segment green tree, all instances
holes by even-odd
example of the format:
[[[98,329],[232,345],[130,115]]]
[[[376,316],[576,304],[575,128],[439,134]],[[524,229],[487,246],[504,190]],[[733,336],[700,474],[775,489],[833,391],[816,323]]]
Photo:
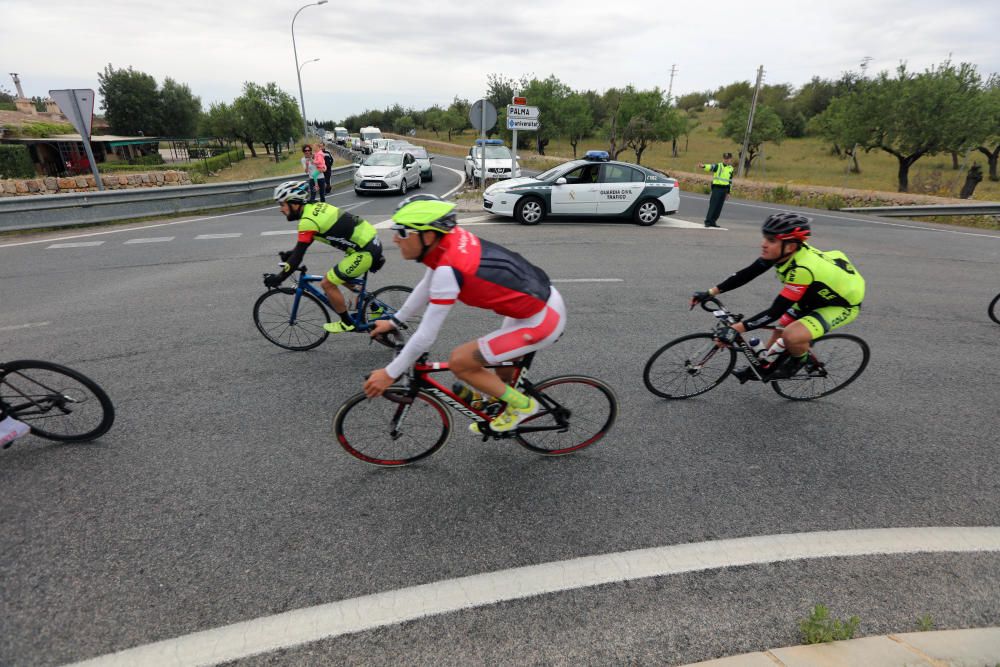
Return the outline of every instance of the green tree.
[[[270,82],[264,86],[251,82],[244,82],[243,94],[235,100],[234,107],[254,137],[275,147],[275,161],[280,160],[280,145],[293,137],[300,136],[303,122],[295,98],[277,87],[276,83]]]
[[[687,111],[704,107],[713,96],[712,91],[700,91],[686,94],[677,98],[676,103],[677,108]]]
[[[744,157],[744,170],[748,172],[754,159],[759,155],[761,145],[766,142],[780,143],[784,135],[783,126],[780,118],[773,110],[766,106],[758,105],[754,115],[754,124],[749,137],[747,153]],[[738,144],[742,144],[746,128],[750,107],[750,103],[745,100],[738,100],[732,105],[723,121],[719,131],[720,135],[730,139]]]
[[[559,112],[562,104],[571,91],[569,87],[564,84],[553,74],[544,79],[533,78],[526,83],[523,92],[532,106],[539,107],[539,129],[534,132],[534,137],[537,153],[544,156],[545,147],[561,133],[561,120]]]
[[[423,116],[423,127],[435,133],[435,136],[439,136],[439,132],[446,127],[445,118],[445,112],[436,105],[424,111]]]
[[[416,127],[413,117],[407,114],[396,119],[393,125],[393,131],[398,134],[407,134]]]
[[[990,128],[976,149],[985,155],[988,161],[989,169],[989,180],[998,182],[998,157],[1000,157],[1000,78],[995,75],[989,81],[983,94],[982,103],[987,117],[986,126]]]
[[[206,113],[202,115],[199,127],[199,133],[204,136],[209,136],[221,139],[232,139],[245,143],[253,156],[257,157],[254,146],[254,137],[247,124],[236,110],[235,105],[222,103],[213,103]]]
[[[155,78],[148,74],[136,71],[131,66],[127,69],[115,69],[109,63],[103,72],[98,74],[99,88],[102,99],[102,106],[111,131],[116,134],[127,135],[157,135],[161,128],[161,102]]]
[[[179,83],[166,76],[159,93],[161,114],[161,127],[160,132],[164,135],[174,137],[191,137],[196,133],[202,112],[202,107],[200,98],[193,95],[188,85]]]
[[[738,100],[745,100],[748,104],[752,99],[754,87],[749,81],[739,81],[721,87],[714,92],[713,96],[720,108],[725,109],[729,108],[732,104]]]
[[[574,92],[565,98],[560,108],[561,124],[565,135],[573,149],[573,158],[577,158],[577,148],[580,141],[591,135],[594,128],[593,113],[588,99],[582,94]]]
[[[637,91],[629,87],[624,95],[618,114],[624,122],[622,137],[625,146],[632,149],[636,155],[636,161],[641,164],[642,154],[654,142],[676,139],[680,132],[679,115],[675,109],[667,106],[663,93],[658,87],[647,91]]]

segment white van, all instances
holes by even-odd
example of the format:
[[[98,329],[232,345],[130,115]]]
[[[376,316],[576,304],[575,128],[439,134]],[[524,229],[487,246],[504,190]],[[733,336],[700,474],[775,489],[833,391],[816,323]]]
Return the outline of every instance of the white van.
[[[368,127],[362,127],[360,130],[360,135],[362,142],[362,152],[369,155],[372,151],[372,141],[378,139],[383,139],[382,134],[379,128],[370,126]]]
[[[347,128],[343,127],[335,127],[333,132],[334,138],[335,143],[342,145],[346,145],[349,138],[349,132]]]

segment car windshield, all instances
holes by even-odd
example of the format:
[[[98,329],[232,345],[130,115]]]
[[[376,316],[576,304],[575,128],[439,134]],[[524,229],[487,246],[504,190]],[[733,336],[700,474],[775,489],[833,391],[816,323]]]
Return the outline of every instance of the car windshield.
[[[538,180],[551,180],[555,179],[556,175],[566,166],[564,165],[559,165],[541,173],[533,177]]]
[[[403,157],[401,154],[389,153],[377,153],[369,156],[363,163],[366,166],[398,166],[402,164]]]
[[[376,132],[362,132],[361,135],[362,139],[367,140],[381,139],[382,137],[380,133]]]
[[[486,159],[505,159],[510,160],[512,157],[510,150],[505,146],[486,146]],[[476,159],[481,159],[482,147],[475,147],[473,150],[473,154]]]

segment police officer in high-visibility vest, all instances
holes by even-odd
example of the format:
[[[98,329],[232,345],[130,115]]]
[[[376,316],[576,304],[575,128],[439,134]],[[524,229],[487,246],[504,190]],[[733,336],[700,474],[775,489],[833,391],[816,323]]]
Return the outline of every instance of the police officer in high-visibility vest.
[[[719,229],[717,222],[721,214],[723,205],[730,192],[732,179],[735,170],[732,153],[726,151],[723,155],[723,162],[711,164],[699,164],[698,168],[713,174],[709,205],[704,224],[705,228]]]

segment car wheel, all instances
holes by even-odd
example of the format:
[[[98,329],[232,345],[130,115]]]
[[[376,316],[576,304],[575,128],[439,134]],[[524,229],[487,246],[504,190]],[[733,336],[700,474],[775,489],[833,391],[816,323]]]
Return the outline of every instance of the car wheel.
[[[422,186],[422,174],[418,173],[415,187],[417,188],[421,188]]]
[[[356,188],[355,187],[354,191],[357,196],[361,196],[363,193],[364,195],[363,191],[360,190]]]
[[[401,179],[399,191],[399,195],[405,195],[407,192],[407,186],[405,173]]]
[[[658,201],[652,199],[648,199],[641,202],[636,206],[633,216],[635,223],[641,226],[650,226],[656,223],[660,218],[663,212]]]
[[[534,225],[538,224],[544,219],[545,213],[545,209],[544,202],[537,197],[530,196],[520,199],[514,209],[515,219],[520,223],[526,225]]]

